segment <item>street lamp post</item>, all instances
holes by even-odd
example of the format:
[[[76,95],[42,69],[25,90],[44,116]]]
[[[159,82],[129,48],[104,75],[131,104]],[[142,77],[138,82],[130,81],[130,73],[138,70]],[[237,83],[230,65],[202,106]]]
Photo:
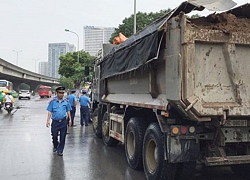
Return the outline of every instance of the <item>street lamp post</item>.
[[[21,49],[20,51],[12,50],[17,53],[17,56],[16,65],[18,65],[18,53],[23,51]]]
[[[79,38],[78,34],[74,32],[67,29],[65,29],[66,32],[70,32],[73,33],[77,36],[78,40],[78,55],[77,60],[79,64]]]
[[[134,34],[136,34],[136,0],[134,0]]]

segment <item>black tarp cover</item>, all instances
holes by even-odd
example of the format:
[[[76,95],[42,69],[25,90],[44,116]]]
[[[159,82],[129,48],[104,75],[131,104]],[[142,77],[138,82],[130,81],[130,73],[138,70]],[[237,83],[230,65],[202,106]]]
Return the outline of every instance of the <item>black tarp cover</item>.
[[[136,34],[135,34],[130,37],[123,43],[112,48],[110,52],[104,56],[103,60],[100,63],[100,78],[103,79],[112,76],[120,74],[131,71],[138,68],[144,64],[154,59],[157,59],[161,40],[163,33],[159,32],[164,31],[163,27],[167,20],[177,15],[181,12],[188,13],[195,9],[201,8],[184,1],[179,7],[167,14],[144,29]]]

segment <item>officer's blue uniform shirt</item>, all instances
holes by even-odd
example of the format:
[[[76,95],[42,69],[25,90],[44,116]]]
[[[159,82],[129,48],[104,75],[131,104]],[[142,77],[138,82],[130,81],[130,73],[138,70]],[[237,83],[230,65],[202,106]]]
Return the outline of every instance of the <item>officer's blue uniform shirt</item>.
[[[57,97],[50,101],[50,102],[47,108],[47,112],[48,111],[52,113],[52,115],[51,119],[54,120],[61,120],[65,118],[66,118],[67,114],[67,112],[71,110],[72,109],[69,103],[66,99],[64,99],[60,102],[59,102]]]
[[[88,106],[88,102],[90,102],[90,98],[84,95],[82,95],[79,100],[81,106]]]
[[[70,94],[67,98],[69,102],[69,103],[71,106],[75,106],[76,97],[75,94]]]

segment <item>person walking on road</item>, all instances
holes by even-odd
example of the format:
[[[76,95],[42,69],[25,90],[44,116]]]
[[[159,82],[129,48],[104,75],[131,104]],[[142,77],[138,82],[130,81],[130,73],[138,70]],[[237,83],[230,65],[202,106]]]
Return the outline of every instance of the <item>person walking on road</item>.
[[[74,120],[76,109],[76,101],[77,103],[76,99],[76,95],[75,94],[76,90],[72,89],[74,90],[71,90],[71,94],[70,95],[69,94],[67,98],[71,106],[72,110],[70,111],[72,123],[72,127],[74,124]]]
[[[46,127],[50,127],[50,119],[52,119],[51,127],[51,131],[53,147],[53,152],[57,152],[58,156],[63,156],[63,152],[65,144],[65,140],[67,131],[67,123],[68,125],[67,119],[67,115],[69,119],[69,126],[71,126],[72,122],[70,113],[71,107],[68,101],[68,100],[63,98],[65,91],[65,87],[59,87],[56,89],[57,95],[57,97],[56,97],[50,101],[48,106],[47,108],[48,114],[46,123]],[[58,142],[58,134],[60,131],[60,142]]]
[[[87,95],[87,90],[85,89],[82,90],[82,95],[79,100],[80,104],[80,123],[82,127],[84,124],[84,119],[85,121],[85,126],[88,126],[90,116],[89,118],[90,111],[89,113],[89,107],[90,99]]]

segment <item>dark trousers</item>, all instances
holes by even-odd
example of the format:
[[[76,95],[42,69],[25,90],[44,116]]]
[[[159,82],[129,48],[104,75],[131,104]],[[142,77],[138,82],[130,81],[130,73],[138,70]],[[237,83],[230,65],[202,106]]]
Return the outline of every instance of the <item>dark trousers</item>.
[[[4,105],[6,108],[6,103],[9,103],[11,108],[12,106],[13,108],[13,103],[11,102],[5,102]]]
[[[76,107],[72,106],[71,108],[73,109],[70,111],[72,123],[72,127],[74,124],[74,120],[76,109]],[[69,122],[69,119],[68,120]],[[69,123],[68,122],[68,124],[69,124]]]
[[[89,113],[90,115],[88,106],[81,106],[80,109],[80,123],[82,127],[84,124],[84,119],[85,121],[85,125],[88,125],[89,121]]]
[[[54,148],[56,148],[58,153],[62,153],[65,145],[65,141],[67,130],[67,120],[65,119],[66,120],[62,120],[61,122],[53,120],[51,126],[52,142],[54,146]],[[58,132],[60,132],[60,142],[58,142]]]

